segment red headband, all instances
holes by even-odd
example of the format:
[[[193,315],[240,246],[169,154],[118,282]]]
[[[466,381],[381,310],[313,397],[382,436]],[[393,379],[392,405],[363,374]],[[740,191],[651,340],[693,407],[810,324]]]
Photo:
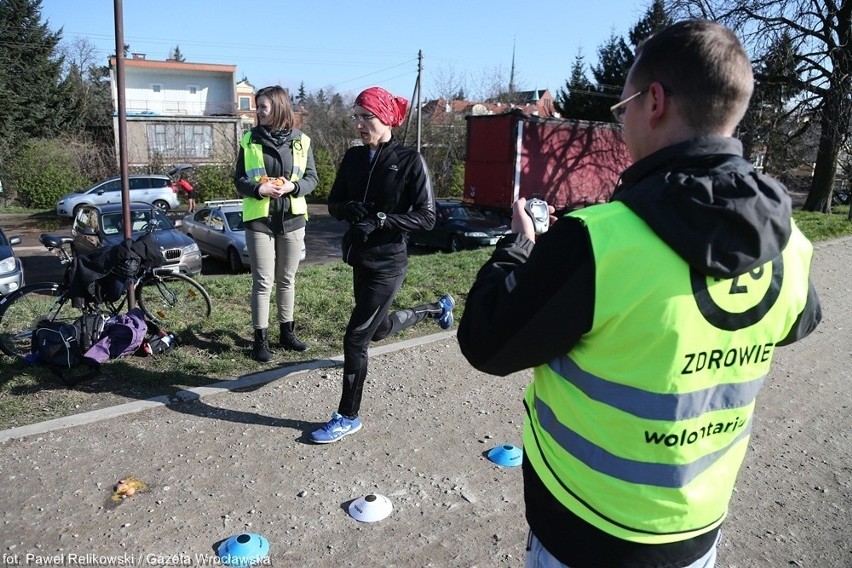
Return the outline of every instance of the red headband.
[[[379,87],[372,87],[365,90],[359,94],[355,101],[355,105],[363,107],[371,112],[383,123],[392,127],[397,127],[401,125],[405,119],[406,113],[408,106],[408,101],[402,97],[396,97],[386,90]]]

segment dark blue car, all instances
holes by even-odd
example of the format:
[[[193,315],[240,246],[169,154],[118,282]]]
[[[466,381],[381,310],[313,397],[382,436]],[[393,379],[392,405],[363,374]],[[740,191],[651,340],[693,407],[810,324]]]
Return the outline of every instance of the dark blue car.
[[[494,245],[506,234],[511,232],[509,226],[497,218],[488,218],[475,208],[458,200],[440,199],[436,202],[436,222],[434,228],[428,231],[415,231],[410,234],[409,243],[453,252],[463,249]]]

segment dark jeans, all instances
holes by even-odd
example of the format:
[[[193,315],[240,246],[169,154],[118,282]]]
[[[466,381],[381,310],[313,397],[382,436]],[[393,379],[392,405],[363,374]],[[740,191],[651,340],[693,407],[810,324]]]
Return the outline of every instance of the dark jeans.
[[[344,335],[343,390],[337,413],[353,418],[358,415],[361,402],[363,387],[367,375],[369,342],[381,340],[416,324],[433,314],[440,313],[440,308],[436,308],[432,303],[409,309],[400,310],[388,315],[390,307],[406,276],[407,268],[395,272],[377,271],[360,267],[353,267],[353,285],[355,305]]]

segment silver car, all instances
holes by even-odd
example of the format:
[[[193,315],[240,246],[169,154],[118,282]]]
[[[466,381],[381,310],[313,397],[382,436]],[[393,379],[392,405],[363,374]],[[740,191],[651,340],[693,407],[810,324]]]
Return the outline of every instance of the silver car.
[[[75,217],[80,207],[87,205],[103,205],[115,203],[121,204],[121,176],[113,176],[86,189],[67,194],[61,197],[56,206],[56,212],[61,217]],[[178,207],[179,203],[176,189],[172,186],[170,177],[166,175],[143,174],[129,176],[130,200],[134,202],[142,202],[154,205],[165,211]]]
[[[156,223],[153,234],[165,258],[166,264],[159,270],[169,270],[192,276],[199,274],[202,268],[202,256],[198,246],[193,240],[177,230],[161,210],[147,203],[130,203],[131,236],[134,240],[143,235],[154,219]],[[122,205],[118,204],[99,206],[84,206],[80,208],[72,224],[72,234],[77,254],[87,254],[103,246],[113,246],[123,241],[124,237]]]
[[[9,239],[0,227],[0,296],[4,296],[9,294],[20,288],[24,285],[24,278],[23,267],[20,258],[16,256],[12,246],[20,244],[22,239],[18,236],[14,236]]]
[[[225,261],[230,272],[235,274],[250,269],[250,262],[245,239],[245,231],[242,220],[242,200],[234,199],[230,200],[214,200],[205,202],[197,211],[186,216],[179,229],[194,239],[203,253],[213,258]],[[305,249],[303,245],[301,260],[305,259]]]

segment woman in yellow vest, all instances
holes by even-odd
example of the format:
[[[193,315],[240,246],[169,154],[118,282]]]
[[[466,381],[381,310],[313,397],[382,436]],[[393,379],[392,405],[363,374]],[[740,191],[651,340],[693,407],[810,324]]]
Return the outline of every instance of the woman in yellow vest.
[[[253,278],[251,302],[253,333],[252,359],[264,362],[272,360],[267,333],[271,295],[274,285],[280,334],[279,346],[287,350],[305,351],[309,346],[296,337],[294,320],[295,278],[304,244],[307,215],[305,196],[315,189],[318,181],[310,140],[306,135],[294,127],[294,116],[287,92],[280,85],[259,89],[256,95],[258,125],[244,135],[241,141],[235,171],[235,186],[243,197],[243,219]]]

